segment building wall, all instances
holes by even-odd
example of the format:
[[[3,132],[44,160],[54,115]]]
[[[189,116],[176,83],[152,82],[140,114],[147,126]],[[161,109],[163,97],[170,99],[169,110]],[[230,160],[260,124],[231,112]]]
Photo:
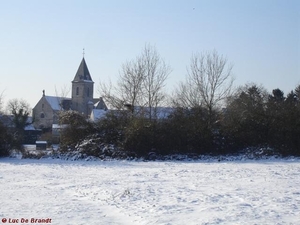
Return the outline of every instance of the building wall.
[[[77,82],[73,81],[72,84],[72,109],[84,114],[86,116],[88,116],[89,115],[91,110],[89,104],[90,106],[89,102],[93,102],[93,89],[94,83],[91,81],[83,81]]]
[[[46,128],[51,128],[53,123],[55,123],[58,119],[57,112],[54,111],[51,107],[47,101],[44,96],[43,96],[37,104],[33,109],[34,123],[34,127],[39,129]]]

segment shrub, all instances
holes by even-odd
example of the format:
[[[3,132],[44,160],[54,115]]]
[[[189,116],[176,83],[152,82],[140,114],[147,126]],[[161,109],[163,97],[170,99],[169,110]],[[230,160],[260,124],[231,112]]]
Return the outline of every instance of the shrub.
[[[8,132],[7,128],[0,122],[0,157],[4,156],[8,156],[9,155],[12,141],[12,137]]]
[[[60,124],[62,124],[67,125],[62,129],[60,142],[62,151],[72,149],[81,141],[85,139],[88,135],[95,132],[95,130],[92,123],[87,121],[87,120],[83,115],[78,112],[74,111],[62,111],[60,115],[59,120]]]

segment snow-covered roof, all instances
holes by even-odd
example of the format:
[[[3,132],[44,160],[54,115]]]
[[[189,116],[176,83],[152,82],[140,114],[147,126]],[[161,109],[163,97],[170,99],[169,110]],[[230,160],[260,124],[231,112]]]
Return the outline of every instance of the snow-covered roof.
[[[94,108],[97,109],[107,110],[108,109],[102,97],[101,96],[95,104],[94,103]]]
[[[175,110],[174,108],[168,107],[158,107],[156,110],[157,116],[156,114],[157,118],[161,119],[165,119],[169,117]]]
[[[62,129],[67,127],[69,125],[65,124],[52,124],[52,129]]]
[[[47,141],[36,141],[36,144],[47,144]]]
[[[34,124],[30,124],[28,125],[23,129],[26,130],[36,130],[33,125]]]
[[[44,96],[47,101],[53,110],[60,110],[62,109],[61,102],[61,101],[67,99],[65,100],[70,100],[70,98],[59,97],[55,96]]]
[[[169,107],[155,107],[157,108],[152,108],[151,112],[152,116],[158,119],[165,119],[169,117],[175,110],[175,108]],[[150,108],[148,107],[135,106],[134,108],[134,112],[137,114],[144,114],[145,116],[149,116],[150,112]]]
[[[104,117],[109,111],[110,110],[97,109],[93,109],[91,113],[91,117],[89,118],[93,121],[96,121]]]
[[[153,118],[162,119],[166,119],[174,112],[175,108],[169,107],[156,107],[158,108],[153,108],[151,113]],[[91,113],[90,119],[93,121],[96,121],[104,117],[108,112],[115,113],[121,112],[124,110],[111,110],[97,109],[93,109]],[[147,107],[136,106],[135,108],[134,106],[134,110],[137,115],[148,117],[150,112],[150,109]]]

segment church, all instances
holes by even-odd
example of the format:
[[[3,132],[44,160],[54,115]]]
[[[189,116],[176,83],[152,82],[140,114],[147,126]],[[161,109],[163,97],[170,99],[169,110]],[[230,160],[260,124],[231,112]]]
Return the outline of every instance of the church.
[[[71,98],[56,96],[47,96],[44,89],[41,99],[38,102],[33,109],[34,127],[37,129],[45,129],[50,128],[51,130],[53,124],[58,124],[59,116],[59,112],[63,110],[72,110],[77,111],[82,114],[89,118],[95,119],[93,115],[103,115],[107,111],[107,107],[102,97],[98,98],[94,98],[94,83],[91,76],[86,63],[84,57],[83,57],[78,69],[72,82]]]

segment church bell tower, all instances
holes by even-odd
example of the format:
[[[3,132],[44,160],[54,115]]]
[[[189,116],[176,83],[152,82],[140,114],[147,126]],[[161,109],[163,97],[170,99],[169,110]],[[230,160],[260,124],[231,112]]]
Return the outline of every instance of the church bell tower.
[[[87,117],[90,115],[91,111],[93,108],[93,95],[94,83],[91,77],[86,63],[84,57],[83,57],[76,74],[72,82],[72,110],[74,110],[79,112],[83,114]]]

